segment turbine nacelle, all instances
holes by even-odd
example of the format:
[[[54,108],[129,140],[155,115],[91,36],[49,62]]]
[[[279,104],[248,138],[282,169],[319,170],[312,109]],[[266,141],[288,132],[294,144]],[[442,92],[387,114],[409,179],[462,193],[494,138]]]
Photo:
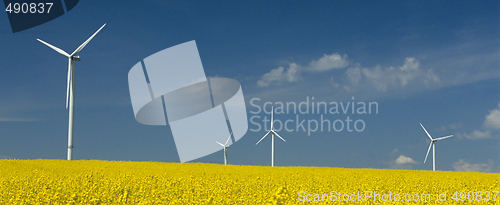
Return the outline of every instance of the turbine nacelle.
[[[77,61],[81,61],[81,58],[78,56],[74,56],[73,55],[72,60]]]

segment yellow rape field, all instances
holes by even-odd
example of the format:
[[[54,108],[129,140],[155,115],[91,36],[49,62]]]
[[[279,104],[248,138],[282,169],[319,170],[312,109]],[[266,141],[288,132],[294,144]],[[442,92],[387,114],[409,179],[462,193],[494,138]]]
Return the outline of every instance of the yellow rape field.
[[[273,167],[222,165],[197,163],[124,162],[108,161],[22,160],[0,160],[0,204],[269,204],[330,204],[334,203],[391,204],[436,204],[440,198],[440,204],[500,204],[500,182],[500,174],[454,172],[364,169],[327,168],[311,167]]]

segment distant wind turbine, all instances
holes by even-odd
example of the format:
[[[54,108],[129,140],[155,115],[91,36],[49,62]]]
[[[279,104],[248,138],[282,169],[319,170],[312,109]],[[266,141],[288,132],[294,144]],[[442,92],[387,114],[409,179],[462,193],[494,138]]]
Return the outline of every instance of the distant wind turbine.
[[[228,138],[225,143],[226,144],[223,144],[217,141],[215,142],[224,147],[224,163],[226,166],[227,162],[227,149],[229,146],[227,145],[229,141],[232,134],[232,132],[231,132]]]
[[[430,138],[431,142],[427,152],[426,156],[424,160],[424,164],[425,163],[428,156],[429,152],[432,146],[433,150],[433,171],[435,171],[435,142],[441,140],[454,136],[452,135],[451,135],[434,139],[431,136],[424,127],[420,122],[420,124],[421,126],[426,133],[429,138]]]
[[[67,86],[66,109],[68,109],[68,102],[69,104],[69,110],[68,141],[68,145],[67,160],[72,160],[73,139],[73,135],[74,103],[74,97],[75,87],[74,83],[75,79],[75,62],[80,61],[80,57],[75,55],[79,52],[89,43],[92,39],[106,24],[102,25],[97,31],[77,48],[73,53],[69,54],[64,51],[63,50],[52,45],[39,39],[36,39],[40,42],[51,48],[57,52],[67,57],[68,59],[68,63]]]
[[[272,135],[272,159],[271,164],[273,168],[274,165],[274,135],[278,136],[279,138],[285,142],[286,142],[274,129],[273,124],[274,122],[273,117],[274,109],[272,106],[271,121],[271,127],[269,131],[256,143],[256,145],[260,143],[264,138],[270,134]]]

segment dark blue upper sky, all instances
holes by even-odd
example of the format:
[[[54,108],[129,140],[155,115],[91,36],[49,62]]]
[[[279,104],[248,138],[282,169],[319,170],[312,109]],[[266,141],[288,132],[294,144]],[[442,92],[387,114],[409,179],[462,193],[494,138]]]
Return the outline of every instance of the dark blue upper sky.
[[[379,114],[326,114],[325,118],[363,120],[366,126],[362,132],[339,131],[294,132],[278,131],[288,142],[276,141],[276,166],[314,166],[392,168],[401,169],[432,169],[432,160],[422,163],[430,141],[418,123],[423,124],[434,138],[450,134],[456,135],[436,144],[437,170],[500,172],[500,5],[498,1],[473,2],[469,1],[310,1],[299,2],[279,1],[221,1],[215,2],[175,1],[136,1],[127,3],[115,1],[80,1],[76,7],[61,17],[36,27],[12,34],[6,12],[0,15],[0,152],[0,158],[35,159],[41,158],[65,159],[67,142],[67,112],[65,103],[67,59],[35,40],[41,39],[70,53],[103,24],[108,24],[79,54],[82,60],[76,64],[76,79],[74,159],[91,159],[145,161],[179,161],[169,126],[149,126],[138,123],[134,117],[128,87],[128,71],[139,61],[161,50],[192,40],[196,41],[206,75],[237,79],[242,85],[249,118],[249,129],[255,130],[255,123],[262,123],[265,113],[251,114],[258,109],[250,104],[251,99],[260,98],[253,103],[261,106],[266,102],[301,102],[314,97],[316,102],[378,102]],[[254,146],[266,131],[248,131],[243,138],[229,148],[228,157],[231,164],[270,165],[270,138]],[[195,161],[223,164],[223,155],[221,151]],[[275,114],[277,121],[296,120],[296,114]],[[300,119],[321,120],[319,114],[300,114]]]

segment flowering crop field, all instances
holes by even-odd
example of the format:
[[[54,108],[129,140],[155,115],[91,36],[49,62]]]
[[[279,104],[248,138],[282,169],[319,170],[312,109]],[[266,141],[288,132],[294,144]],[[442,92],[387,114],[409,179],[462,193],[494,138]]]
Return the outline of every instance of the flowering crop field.
[[[326,168],[314,167],[271,167],[226,165],[195,163],[127,162],[108,161],[24,160],[0,160],[0,204],[269,204],[328,204],[337,203],[390,204],[500,204],[500,174],[455,172],[366,169]]]

